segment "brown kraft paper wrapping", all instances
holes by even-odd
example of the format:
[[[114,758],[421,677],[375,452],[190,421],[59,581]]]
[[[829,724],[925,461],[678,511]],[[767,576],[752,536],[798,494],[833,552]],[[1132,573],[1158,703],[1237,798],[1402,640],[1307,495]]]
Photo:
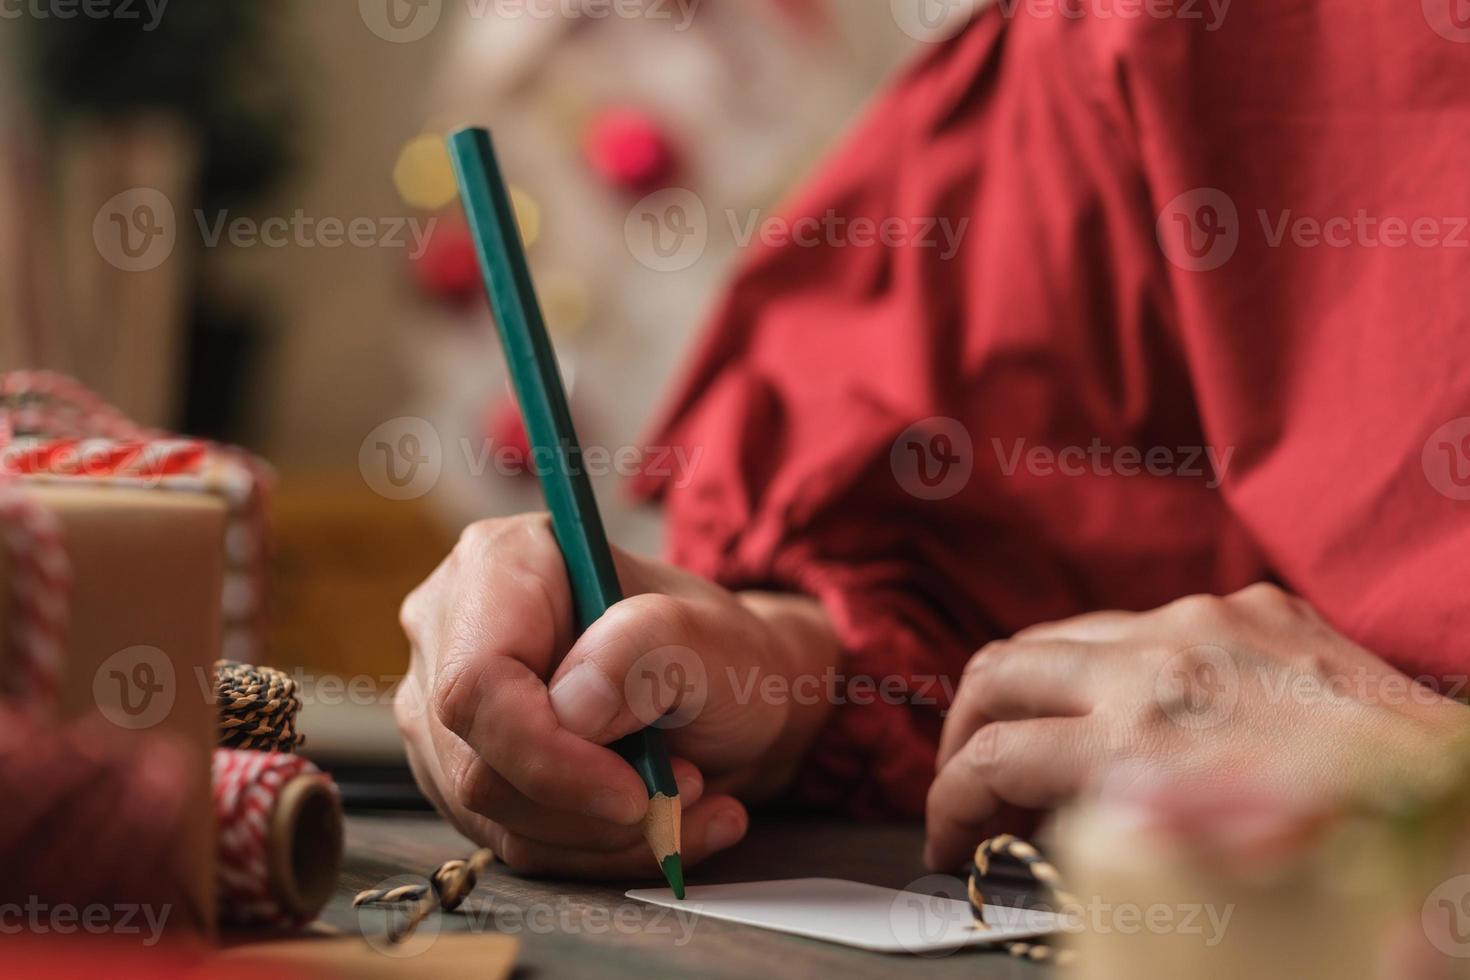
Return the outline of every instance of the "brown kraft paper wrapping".
[[[212,696],[213,664],[220,652],[225,503],[213,494],[107,485],[80,480],[68,484],[21,482],[59,520],[72,575],[58,706],[61,718],[98,737],[98,741],[121,752],[157,750],[160,735],[179,751],[187,782],[184,792],[186,818],[175,829],[171,867],[159,867],[156,874],[173,878],[181,907],[172,909],[168,924],[212,931],[215,922],[214,847],[210,769],[217,722]],[[9,617],[12,560],[0,544],[0,619]],[[144,885],[119,881],[111,901],[138,900],[126,891]],[[11,668],[17,651],[0,649],[0,673]],[[64,879],[51,887],[66,900]],[[159,895],[158,880],[145,886]],[[9,643],[8,632],[0,634],[0,643]]]

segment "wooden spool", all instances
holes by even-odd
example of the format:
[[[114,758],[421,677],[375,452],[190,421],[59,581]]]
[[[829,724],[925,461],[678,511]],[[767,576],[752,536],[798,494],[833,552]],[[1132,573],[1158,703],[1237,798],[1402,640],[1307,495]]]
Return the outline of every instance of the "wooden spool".
[[[270,816],[266,844],[266,860],[269,889],[285,914],[305,920],[314,919],[331,897],[335,888],[343,847],[343,818],[339,803],[328,782],[318,775],[303,774],[292,779],[283,787]]]

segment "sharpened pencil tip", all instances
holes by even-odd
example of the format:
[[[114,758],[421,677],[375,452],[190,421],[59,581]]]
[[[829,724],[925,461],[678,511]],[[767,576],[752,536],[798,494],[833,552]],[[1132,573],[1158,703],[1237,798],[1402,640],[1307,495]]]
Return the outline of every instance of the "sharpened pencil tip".
[[[675,896],[678,900],[683,900],[685,896],[685,889],[681,857],[677,854],[671,854],[664,858],[661,864],[661,869]]]

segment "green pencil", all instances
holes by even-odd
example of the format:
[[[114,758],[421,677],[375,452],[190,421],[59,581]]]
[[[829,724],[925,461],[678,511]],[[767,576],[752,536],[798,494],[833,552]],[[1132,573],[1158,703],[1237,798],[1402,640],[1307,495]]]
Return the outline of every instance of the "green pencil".
[[[585,469],[554,352],[544,324],[510,200],[487,129],[466,127],[451,134],[448,141],[465,211],[529,440],[536,450],[556,462],[541,473],[540,480],[571,583],[579,631],[586,629],[623,596],[593,491]],[[652,801],[642,829],[661,870],[678,899],[685,897],[680,844],[681,805],[662,733],[650,727],[619,740],[612,747],[640,774]]]

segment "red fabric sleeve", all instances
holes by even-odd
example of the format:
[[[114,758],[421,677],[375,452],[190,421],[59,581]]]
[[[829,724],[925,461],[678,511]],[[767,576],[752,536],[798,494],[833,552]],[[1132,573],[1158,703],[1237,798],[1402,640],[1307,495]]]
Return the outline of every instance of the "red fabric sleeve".
[[[1058,38],[987,16],[904,73],[815,180],[778,218],[786,223],[843,220],[818,246],[755,247],[710,327],[655,445],[683,447],[697,462],[690,477],[641,485],[665,503],[671,560],[733,588],[772,587],[815,595],[829,612],[847,653],[835,686],[839,710],[811,755],[800,789],[809,800],[871,815],[921,814],[944,710],[968,656],[981,644],[1029,624],[1096,607],[1148,608],[1182,593],[1245,584],[1260,572],[1252,553],[1225,516],[1207,477],[1110,480],[1096,473],[1058,478],[1024,462],[1025,451],[1102,445],[1202,446],[1187,383],[1161,384],[1158,377],[1183,376],[1165,310],[1158,258],[1130,145],[1111,110],[1080,94],[1101,91],[1085,52],[1060,49]],[[899,438],[912,425],[934,417],[954,420],[961,468],[973,469],[954,495],[932,500],[907,461],[938,445],[925,430],[915,449]],[[903,245],[868,244],[853,221],[903,222]]]

